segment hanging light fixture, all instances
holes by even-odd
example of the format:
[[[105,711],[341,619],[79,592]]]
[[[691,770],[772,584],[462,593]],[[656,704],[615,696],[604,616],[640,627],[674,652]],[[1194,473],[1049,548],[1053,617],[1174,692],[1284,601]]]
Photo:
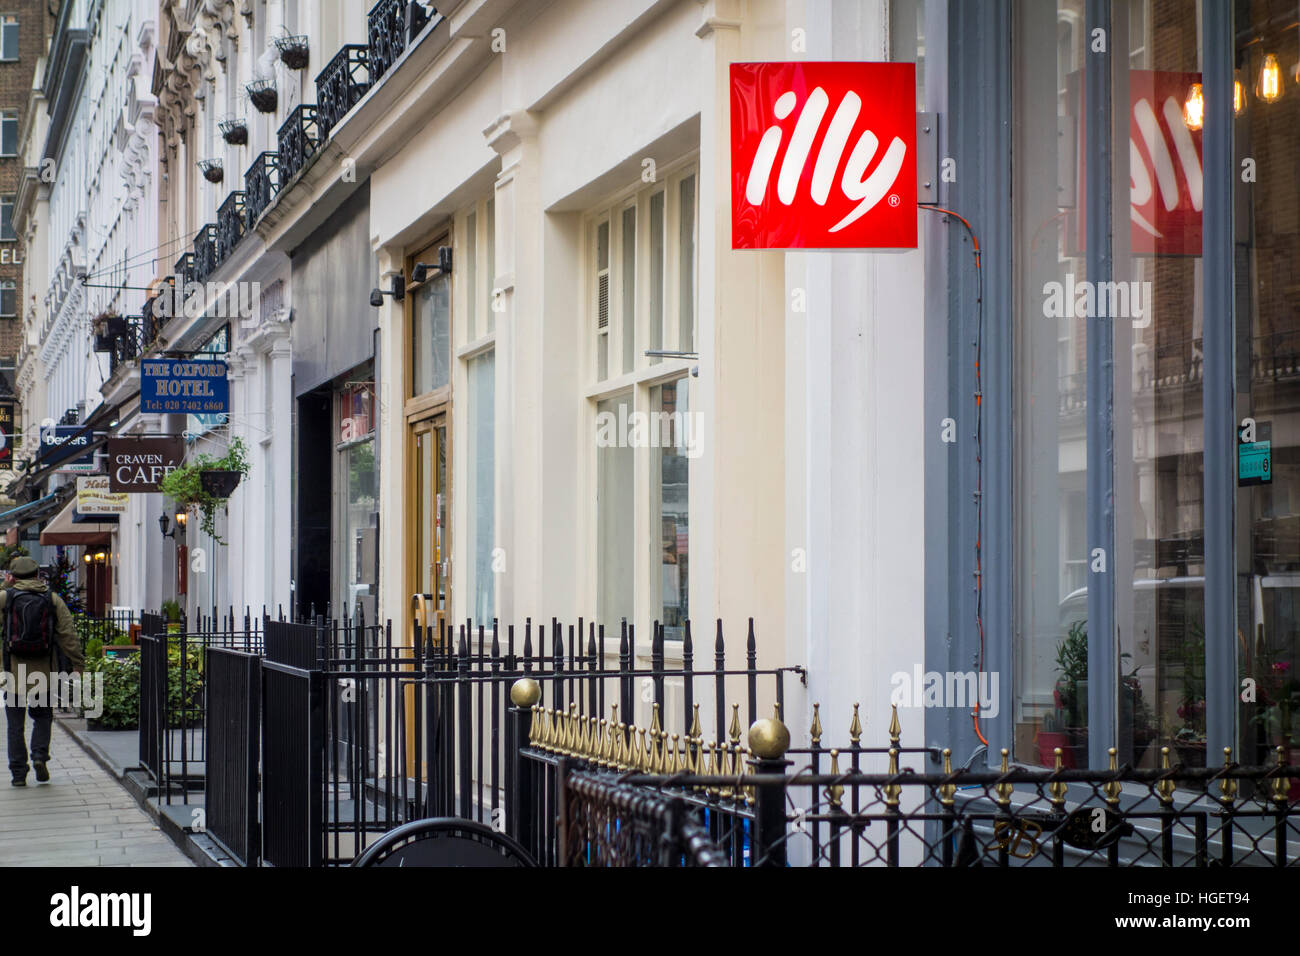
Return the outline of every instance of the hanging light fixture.
[[[1199,130],[1203,127],[1204,113],[1203,84],[1199,83],[1192,83],[1183,107],[1183,117],[1185,125],[1191,130]]]
[[[1234,115],[1240,116],[1246,110],[1247,98],[1246,93],[1240,70],[1234,70],[1233,98],[1233,105]]]
[[[1256,95],[1263,101],[1270,104],[1278,101],[1282,95],[1282,77],[1280,65],[1276,55],[1272,53],[1267,53],[1262,62],[1256,87]]]

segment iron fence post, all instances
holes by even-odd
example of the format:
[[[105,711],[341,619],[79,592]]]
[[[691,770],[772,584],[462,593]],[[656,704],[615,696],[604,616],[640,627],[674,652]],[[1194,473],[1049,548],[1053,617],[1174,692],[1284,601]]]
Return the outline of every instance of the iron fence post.
[[[513,683],[510,693],[510,718],[507,724],[509,736],[508,745],[509,775],[506,813],[508,834],[536,855],[531,825],[534,815],[524,809],[535,790],[532,784],[532,767],[522,751],[529,745],[533,707],[540,699],[540,685],[532,677],[522,677]]]
[[[784,757],[790,745],[790,733],[779,717],[775,717],[754,721],[749,730],[749,747],[755,759],[751,763],[757,774],[764,776],[775,775],[783,778],[780,782],[755,785],[755,810],[751,865],[759,867],[785,867],[787,863],[786,830],[787,818],[785,809],[786,789],[785,772],[790,763]]]

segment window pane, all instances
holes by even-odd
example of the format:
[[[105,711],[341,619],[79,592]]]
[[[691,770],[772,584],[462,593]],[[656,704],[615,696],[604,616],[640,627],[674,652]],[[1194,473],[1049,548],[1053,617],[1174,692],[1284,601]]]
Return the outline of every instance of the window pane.
[[[492,331],[495,327],[496,308],[499,307],[495,295],[495,223],[494,200],[489,200],[486,206],[485,214],[486,224],[486,264],[483,281],[489,307],[487,313],[487,327],[484,333]]]
[[[1253,156],[1258,164],[1255,183],[1235,183],[1235,298],[1237,358],[1238,488],[1236,494],[1238,676],[1255,680],[1256,700],[1239,704],[1240,761],[1250,765],[1274,762],[1274,747],[1282,747],[1290,765],[1300,760],[1295,748],[1300,732],[1300,412],[1300,313],[1296,270],[1300,259],[1300,208],[1296,172],[1297,132],[1300,128],[1300,100],[1286,70],[1285,48],[1293,50],[1297,34],[1266,4],[1238,4],[1236,56],[1243,89],[1235,128],[1236,157]],[[1264,64],[1267,52],[1276,52],[1286,93],[1272,102],[1264,99],[1273,64]],[[1300,799],[1300,782],[1291,781],[1290,800]],[[1247,430],[1245,419],[1254,421],[1254,435]]]
[[[9,281],[0,284],[0,315],[7,317],[16,317],[16,288],[15,283]]]
[[[13,228],[12,217],[14,203],[12,198],[7,197],[0,201],[0,239],[5,240],[12,240],[16,238],[16,234]]]
[[[17,120],[14,114],[6,114],[0,120],[0,154],[11,156],[16,154],[17,142]]]
[[[488,352],[468,362],[469,417],[468,444],[468,460],[470,472],[469,537],[473,548],[472,613],[475,622],[490,627],[494,614],[494,578],[492,553],[494,548],[494,352]]]
[[[7,60],[17,59],[19,55],[18,46],[18,24],[15,19],[5,22],[0,40],[0,56]]]
[[[1013,710],[1015,757],[1022,762],[1052,764],[1053,748],[1062,747],[1067,766],[1087,766],[1087,595],[1088,573],[1085,525],[1086,451],[1086,320],[1045,299],[1044,289],[1065,289],[1066,284],[1086,280],[1083,252],[1078,237],[1075,137],[1079,135],[1079,116],[1074,100],[1084,59],[1082,3],[1017,3],[1013,100],[1013,183],[1015,236],[1014,376],[1016,607]],[[970,410],[957,426],[968,431]],[[1044,130],[1062,130],[1059,136],[1042,136]],[[1066,32],[1058,46],[1058,23]]]
[[[413,395],[419,395],[447,385],[449,381],[450,314],[449,310],[448,277],[438,274],[415,291],[413,331]]]
[[[690,413],[689,378],[680,380],[651,389],[651,419],[649,441],[651,445],[651,508],[652,529],[658,528],[661,536],[652,565],[659,597],[659,618],[668,640],[681,640],[688,612],[689,582],[688,571],[689,543],[688,522],[689,460],[694,454],[696,435]]]
[[[623,372],[632,372],[635,368],[636,257],[636,207],[627,207],[622,214],[622,266],[621,270],[622,288],[622,344]]]
[[[377,532],[378,518],[375,469],[374,442],[370,440],[346,448],[340,452],[346,482],[345,494],[339,498],[344,513],[340,517],[338,544],[341,590],[335,599],[347,606],[349,614],[354,614],[359,605],[364,607],[367,620],[374,620],[377,562]]]
[[[693,336],[695,293],[694,254],[695,210],[695,177],[691,176],[683,180],[680,187],[679,248],[679,351],[693,352]]]
[[[634,527],[633,516],[634,472],[634,449],[618,439],[625,433],[621,425],[632,412],[632,396],[625,395],[599,402],[597,408],[597,611],[599,621],[610,635],[619,635],[621,620],[634,618]]]
[[[1128,71],[1116,73],[1111,102],[1127,116],[1128,141],[1113,151],[1113,181],[1125,200],[1126,227],[1113,229],[1114,285],[1097,289],[1096,309],[1112,316],[1114,342],[1115,554],[1115,617],[1120,657],[1117,737],[1120,763],[1157,768],[1161,745],[1172,745],[1175,758],[1191,766],[1205,766],[1203,429],[1202,425],[1201,172],[1199,122],[1189,127],[1182,111],[1194,84],[1199,83],[1197,5],[1134,0],[1129,5]]]
[[[665,258],[665,195],[662,190],[651,195],[649,229],[650,233],[649,304],[649,322],[648,349],[660,351],[663,347],[664,280]],[[660,357],[651,357],[651,363],[659,363]]]

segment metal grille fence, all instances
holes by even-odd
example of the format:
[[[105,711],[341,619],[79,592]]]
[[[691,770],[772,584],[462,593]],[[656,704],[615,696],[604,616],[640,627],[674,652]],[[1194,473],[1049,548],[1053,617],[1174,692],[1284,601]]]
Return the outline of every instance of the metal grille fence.
[[[259,790],[261,695],[261,659],[256,655],[217,646],[207,651],[207,706],[205,730],[210,743],[205,777],[207,829],[238,861],[246,865],[256,862],[260,856],[259,811]]]

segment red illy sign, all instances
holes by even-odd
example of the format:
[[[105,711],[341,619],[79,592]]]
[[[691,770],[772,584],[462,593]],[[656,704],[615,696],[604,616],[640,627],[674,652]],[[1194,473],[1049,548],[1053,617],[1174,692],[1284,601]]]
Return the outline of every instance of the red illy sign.
[[[845,62],[794,62],[731,64],[731,108],[732,248],[737,249],[792,248],[913,249],[917,243],[915,66],[911,63]]]

